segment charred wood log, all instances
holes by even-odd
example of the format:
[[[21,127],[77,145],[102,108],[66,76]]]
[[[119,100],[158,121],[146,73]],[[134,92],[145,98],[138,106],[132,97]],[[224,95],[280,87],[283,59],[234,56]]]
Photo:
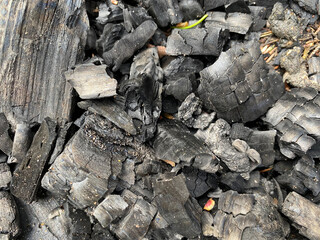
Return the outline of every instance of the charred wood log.
[[[1,48],[0,53],[0,110],[6,112],[13,112],[14,118],[29,121],[35,121],[40,122],[47,116],[54,118],[62,118],[69,119],[72,105],[72,93],[71,86],[67,85],[61,73],[73,66],[83,58],[89,21],[85,9],[84,0],[66,0],[60,1],[54,0],[49,2],[25,0],[21,1],[10,0],[1,2],[4,15],[1,21],[0,32],[1,37],[0,44]]]

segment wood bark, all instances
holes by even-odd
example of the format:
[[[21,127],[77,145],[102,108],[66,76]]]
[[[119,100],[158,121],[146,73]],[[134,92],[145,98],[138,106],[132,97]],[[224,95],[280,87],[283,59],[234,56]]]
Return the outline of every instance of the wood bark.
[[[13,120],[19,120],[36,121],[41,122],[45,117],[69,119],[72,105],[72,89],[70,85],[66,83],[62,73],[74,65],[83,58],[84,50],[89,23],[84,4],[85,0],[4,0],[0,2],[1,13],[0,14],[0,111],[4,111],[8,115],[13,116]]]

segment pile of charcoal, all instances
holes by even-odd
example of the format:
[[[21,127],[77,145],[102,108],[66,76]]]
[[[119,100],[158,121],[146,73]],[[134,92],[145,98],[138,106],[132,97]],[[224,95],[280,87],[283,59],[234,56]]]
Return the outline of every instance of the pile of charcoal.
[[[12,123],[6,114],[0,113],[0,239],[40,240],[91,239],[99,240],[126,239],[130,240],[243,239],[320,239],[320,71],[320,25],[318,21],[320,6],[317,0],[271,0],[267,1],[239,0],[86,0],[81,7],[86,8],[90,24],[85,50],[86,59],[64,73],[65,79],[74,89],[76,102],[72,123],[61,119],[45,118],[42,123],[30,122]]]

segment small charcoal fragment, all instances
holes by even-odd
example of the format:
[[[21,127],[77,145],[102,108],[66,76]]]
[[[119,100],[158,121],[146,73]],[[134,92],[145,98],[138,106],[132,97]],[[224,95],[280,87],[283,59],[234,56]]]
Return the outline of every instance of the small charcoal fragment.
[[[12,150],[13,143],[10,137],[9,136],[8,129],[9,131],[9,123],[4,113],[0,113],[0,150],[6,154],[8,156],[11,154]]]
[[[8,192],[4,191],[0,191],[0,238],[7,239],[12,239],[14,238],[19,234],[20,230],[18,214],[18,210],[15,202],[14,199]]]
[[[31,127],[26,123],[21,123],[16,125],[16,129],[14,138],[13,142],[12,155],[10,159],[10,163],[21,163],[26,156],[28,150],[31,144],[33,135],[31,131]]]
[[[0,163],[0,190],[8,190],[9,188],[10,183],[12,178],[12,174],[11,173],[10,168],[7,163]]]

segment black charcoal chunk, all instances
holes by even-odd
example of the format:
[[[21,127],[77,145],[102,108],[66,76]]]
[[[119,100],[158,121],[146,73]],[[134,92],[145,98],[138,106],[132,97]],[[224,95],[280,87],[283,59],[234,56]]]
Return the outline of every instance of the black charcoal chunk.
[[[192,58],[190,57],[181,56],[177,57],[172,57],[166,58],[166,59],[162,64],[164,75],[166,78],[178,74],[184,73],[188,74],[195,73],[199,73],[204,67],[204,66],[203,62],[197,59]]]
[[[203,211],[202,213],[201,220],[202,228],[202,232],[205,237],[212,237],[214,234],[213,220],[213,216],[208,212],[207,211]]]
[[[264,61],[260,51],[258,42],[253,40],[240,44],[236,44],[226,52],[222,52],[217,61],[212,65],[199,72],[201,76],[198,91],[199,96],[202,100],[206,108],[212,110],[216,111],[218,116],[230,122],[240,121],[245,122],[252,121],[263,115],[274,102],[281,97],[284,91],[284,85],[281,76],[273,71],[271,72]]]
[[[181,73],[183,74],[176,74],[167,78],[166,80],[166,84],[164,86],[164,94],[167,96],[173,96],[173,97],[181,102],[185,100],[185,99],[193,90],[193,84],[196,80],[194,74],[185,74]]]
[[[12,175],[10,169],[10,168],[7,163],[0,163],[0,190],[8,190],[9,188],[12,177]]]
[[[131,32],[132,31],[145,21],[147,20],[151,20],[152,19],[150,15],[148,14],[146,9],[142,7],[134,7],[128,6],[128,8],[125,8],[123,11],[124,22],[124,26],[127,32]]]
[[[99,15],[96,19],[97,22],[103,25],[107,23],[123,20],[123,12],[121,8],[117,5],[112,4],[111,1],[107,1],[106,3],[100,3],[99,6]]]
[[[249,8],[247,4],[244,0],[238,0],[238,1],[230,3],[225,5],[225,10],[227,14],[238,12],[239,13],[245,13],[249,14],[251,13]]]
[[[93,212],[93,216],[97,219],[103,228],[105,228],[109,226],[112,222],[118,218],[121,218],[124,214],[129,205],[127,203],[121,196],[117,195],[108,195],[95,209]]]
[[[228,172],[222,175],[220,181],[231,189],[238,192],[244,192],[247,190],[254,188],[258,188],[260,185],[260,174],[258,171],[254,171],[250,173],[250,178],[249,180],[245,180],[239,173],[233,172]]]
[[[277,134],[276,130],[269,130],[265,131],[253,130],[244,126],[242,123],[237,123],[232,125],[230,136],[233,139],[241,139],[247,142],[250,147],[258,151],[261,157],[262,161],[262,166],[263,166],[267,167],[273,164],[275,160],[275,142],[276,134]]]
[[[118,238],[126,240],[131,240],[142,239],[146,234],[148,230],[149,226],[157,211],[157,208],[143,199],[138,198],[137,200],[128,213],[125,217],[121,219],[119,223],[111,229],[117,236]]]
[[[182,104],[180,106],[178,110],[178,119],[182,121],[185,125],[192,128],[195,122],[195,118],[196,116],[201,114],[202,110],[202,101],[197,97],[196,97],[194,93],[191,93],[190,95],[186,97]]]
[[[228,31],[214,26],[215,25],[211,25],[206,28],[177,29],[173,29],[172,34],[168,37],[166,51],[168,55],[176,56],[181,55],[206,55],[219,56],[220,53],[228,37]]]
[[[298,162],[289,169],[282,174],[276,178],[279,183],[301,194],[305,194],[307,190],[313,191],[312,192],[315,197],[320,193],[320,178],[319,169],[315,165],[314,160],[305,156],[297,161]]]
[[[120,67],[120,65],[134,55],[135,51],[143,47],[148,40],[152,37],[155,32],[157,28],[156,23],[151,20],[147,20],[141,24],[131,33],[124,36],[119,40],[115,42],[115,43],[111,49],[103,53],[103,57],[108,67],[113,67],[112,70],[117,71]]]
[[[320,15],[320,10],[319,1],[315,0],[293,0],[298,3],[298,5],[307,11],[308,11],[313,14],[317,14]]]
[[[231,32],[242,34],[246,34],[251,26],[253,22],[252,16],[249,14],[236,12],[227,14],[224,12],[209,12],[206,21],[205,25],[209,30],[211,26],[228,30]]]
[[[108,97],[115,96],[116,94],[117,83],[116,79],[110,77],[107,73],[104,65],[97,66],[91,62],[75,66],[75,68],[65,72],[66,81],[67,80],[77,92],[82,99],[91,99]]]
[[[204,7],[205,11],[206,11],[214,9],[218,7],[225,6],[225,5],[233,3],[239,1],[237,0],[204,0]]]
[[[308,74],[311,75],[320,73],[320,57],[313,57],[308,60]]]
[[[45,118],[35,136],[26,156],[15,171],[14,171],[13,175],[10,189],[12,194],[16,197],[28,203],[33,201],[37,192],[41,179],[44,170],[49,159],[51,153],[54,147],[55,141],[57,135],[56,128],[56,123],[49,118]]]
[[[289,5],[291,9],[295,12],[296,15],[300,17],[300,24],[305,28],[308,24],[312,25],[313,24],[318,20],[319,16],[311,13],[307,11],[305,11],[305,9],[301,7],[296,3],[292,1],[290,1]]]
[[[92,231],[91,240],[116,240],[116,239],[111,233],[108,229],[102,228],[102,226],[98,223],[93,226]]]
[[[0,113],[0,150],[8,156],[11,154],[12,150],[13,143],[9,135],[8,131],[10,127],[6,117],[4,113]]]
[[[185,178],[181,174],[177,176],[176,176],[169,173],[161,175],[154,179],[153,185],[154,189],[154,200],[158,208],[158,210],[161,215],[168,224],[168,231],[173,231],[187,238],[195,238],[201,234],[201,227],[200,223],[201,219],[201,209],[198,204],[191,200],[188,189],[185,182]]]
[[[259,153],[254,150],[255,149],[250,149],[247,143],[239,139],[232,141],[229,136],[231,128],[229,124],[223,119],[219,119],[214,123],[210,124],[208,128],[204,130],[198,130],[195,136],[198,138],[203,140],[211,149],[227,166],[231,171],[240,173],[245,174],[242,176],[248,179],[249,177],[249,173],[261,164],[261,159]]]
[[[13,141],[12,154],[10,158],[10,163],[21,163],[26,156],[28,150],[31,144],[33,136],[30,125],[26,123],[20,123],[16,125],[16,129],[14,139]]]
[[[311,148],[319,142],[320,136],[319,130],[320,128],[320,106],[317,102],[319,94],[314,88],[293,88],[290,92],[286,92],[267,113],[263,120],[276,129],[280,138],[280,150],[282,154],[289,158],[293,158],[297,155],[302,156],[308,152]]]
[[[132,118],[117,104],[111,100],[107,99],[102,99],[104,100],[91,100],[78,102],[78,106],[81,108],[100,115],[104,117],[113,123],[118,127],[133,135],[137,133],[136,129],[134,126]]]
[[[201,5],[200,5],[199,1],[195,0],[180,0],[179,2],[179,6],[181,11],[183,15],[183,19],[184,21],[191,20],[202,17],[204,14],[204,12]]]
[[[214,173],[218,170],[219,166],[219,161],[205,144],[202,140],[197,139],[188,129],[179,122],[174,120],[165,120],[158,123],[158,130],[153,145],[157,158],[164,160],[169,160],[178,163],[182,164],[184,166],[192,166],[194,167],[210,173]]]
[[[251,29],[254,32],[260,31],[266,24],[266,18],[267,10],[265,7],[257,6],[249,6],[249,8],[251,12],[253,23]]]
[[[196,198],[201,196],[207,192],[211,189],[215,189],[218,187],[218,183],[217,178],[214,174],[209,174],[201,170],[191,167],[184,167],[182,170],[186,178],[186,184],[191,196]]]
[[[313,203],[307,199],[300,195],[295,192],[290,192],[286,198],[282,206],[282,213],[288,217],[288,218],[294,222],[293,226],[297,228],[301,234],[309,239],[320,239],[320,234],[319,230],[320,228],[320,222],[318,221],[318,217],[320,213],[320,206]]]
[[[99,54],[102,55],[103,53],[108,51],[112,49],[113,45],[125,35],[128,34],[125,30],[125,26],[124,28],[123,24],[117,24],[109,23],[105,25],[102,33],[100,37],[97,41],[96,44],[96,48]]]
[[[270,27],[273,33],[277,36],[281,38],[284,38],[288,40],[297,41],[299,36],[300,36],[300,28],[297,17],[293,11],[288,9],[285,9],[281,2],[277,2],[274,6],[272,10],[272,12],[268,19],[269,24],[270,22]]]
[[[148,11],[151,16],[155,18],[155,20],[160,27],[165,27],[169,25],[174,25],[179,23],[183,21],[183,17],[182,13],[180,9],[178,0],[143,0],[144,4],[144,7],[149,10]]]
[[[268,195],[252,194],[239,194],[234,191],[227,191],[221,195],[218,204],[218,211],[214,217],[214,237],[221,239],[262,239],[284,239],[290,232],[289,224],[283,220],[276,208],[272,203],[272,199]]]
[[[19,234],[20,230],[18,214],[18,210],[15,202],[14,199],[8,192],[4,191],[0,191],[0,238],[3,239],[13,239]]]

